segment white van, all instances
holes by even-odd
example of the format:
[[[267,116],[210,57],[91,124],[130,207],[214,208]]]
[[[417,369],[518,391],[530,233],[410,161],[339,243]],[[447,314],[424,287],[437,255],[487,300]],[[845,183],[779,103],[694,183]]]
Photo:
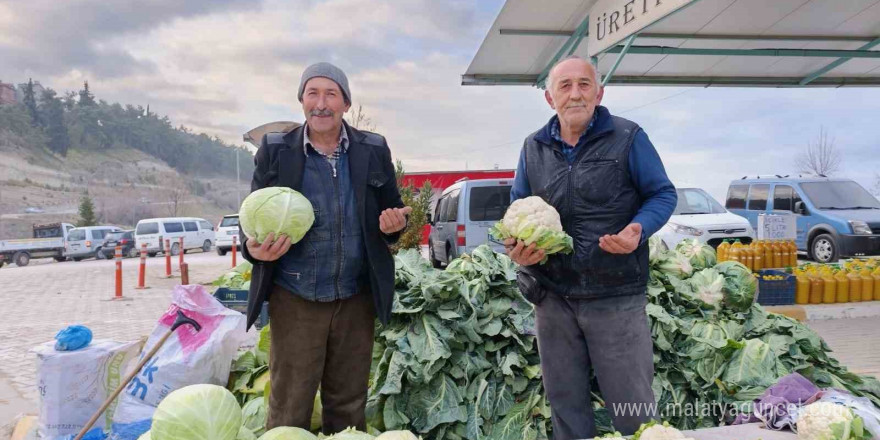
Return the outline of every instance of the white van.
[[[738,239],[744,244],[750,243],[755,237],[755,232],[747,219],[728,211],[710,195],[700,188],[677,188],[678,202],[671,218],[656,234],[661,238],[664,245],[669,249],[674,249],[679,242],[687,238],[694,238],[715,248],[725,240],[733,240]]]
[[[135,237],[137,249],[141,249],[142,244],[146,242],[148,255],[152,257],[165,250],[164,240],[171,239],[171,255],[178,255],[180,251],[179,238],[184,237],[183,250],[200,249],[205,252],[209,252],[214,242],[214,228],[211,223],[201,218],[183,217],[174,218],[160,218],[144,219],[139,221],[135,230]]]
[[[502,219],[510,203],[510,195],[513,179],[494,179],[462,180],[457,182],[444,190],[439,198],[431,218],[431,231],[429,237],[429,258],[433,266],[438,268],[465,253],[472,252],[476,247],[487,243],[497,252],[505,252],[502,244],[490,241],[488,231],[498,221]]]

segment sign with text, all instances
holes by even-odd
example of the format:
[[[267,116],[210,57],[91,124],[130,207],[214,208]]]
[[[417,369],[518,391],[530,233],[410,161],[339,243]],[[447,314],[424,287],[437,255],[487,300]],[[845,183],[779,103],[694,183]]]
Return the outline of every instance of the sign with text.
[[[621,42],[631,35],[640,31],[648,26],[696,0],[599,0],[589,12],[590,25],[588,33],[588,54],[592,57]]]
[[[792,214],[759,214],[757,222],[757,231],[758,239],[763,240],[785,239],[787,240],[796,239],[796,217]]]

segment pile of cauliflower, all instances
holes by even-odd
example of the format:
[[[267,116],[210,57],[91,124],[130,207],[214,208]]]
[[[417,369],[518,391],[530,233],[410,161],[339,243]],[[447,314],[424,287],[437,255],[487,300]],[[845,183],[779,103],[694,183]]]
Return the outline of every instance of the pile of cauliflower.
[[[563,231],[559,213],[541,198],[536,196],[530,196],[513,202],[509,207],[502,220],[492,227],[490,234],[497,240],[504,240],[510,238],[515,238],[523,241],[525,245],[535,244],[537,249],[543,250],[546,255],[561,253],[571,253],[573,246],[572,238]]]
[[[656,421],[652,421],[642,425],[630,440],[695,440],[687,437],[683,433],[674,427],[670,426],[667,421],[661,424]],[[618,432],[611,434],[607,434],[602,437],[597,437],[593,440],[628,440]]]

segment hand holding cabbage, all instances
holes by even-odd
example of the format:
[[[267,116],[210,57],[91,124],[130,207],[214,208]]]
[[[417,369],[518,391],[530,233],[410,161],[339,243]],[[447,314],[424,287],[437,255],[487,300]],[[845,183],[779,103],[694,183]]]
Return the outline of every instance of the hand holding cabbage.
[[[255,259],[263,261],[274,261],[284,255],[292,245],[300,241],[314,223],[314,213],[313,208],[309,200],[297,191],[284,187],[268,187],[253,192],[243,201],[239,214],[241,227],[248,239],[246,244],[249,252]]]

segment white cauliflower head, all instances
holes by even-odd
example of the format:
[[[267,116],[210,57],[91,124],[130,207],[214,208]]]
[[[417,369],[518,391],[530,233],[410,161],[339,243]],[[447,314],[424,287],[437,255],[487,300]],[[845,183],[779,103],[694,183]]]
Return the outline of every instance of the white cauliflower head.
[[[854,415],[848,407],[829,402],[819,401],[806,406],[799,413],[796,422],[798,438],[802,440],[855,440],[871,437],[864,431],[863,422],[860,417]]]
[[[654,421],[647,424],[643,424],[637,432],[633,435],[633,440],[694,440],[685,436],[683,433],[674,427],[670,426],[668,422],[661,424]]]

